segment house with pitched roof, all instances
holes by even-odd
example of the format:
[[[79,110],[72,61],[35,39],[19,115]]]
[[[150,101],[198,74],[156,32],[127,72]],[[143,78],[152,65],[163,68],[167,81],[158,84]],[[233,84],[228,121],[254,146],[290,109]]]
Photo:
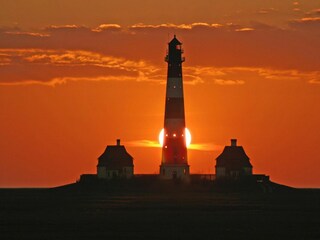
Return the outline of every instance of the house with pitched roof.
[[[120,139],[117,139],[116,145],[108,145],[105,150],[103,154],[98,158],[97,173],[98,178],[103,179],[123,178],[128,179],[133,177],[134,172],[133,157],[127,152],[125,147],[120,144]]]
[[[252,176],[252,166],[249,158],[245,152],[242,146],[237,146],[237,139],[231,139],[231,146],[225,146],[223,151],[216,159],[216,164],[215,168],[216,172],[216,179],[236,179],[240,178],[244,176]]]

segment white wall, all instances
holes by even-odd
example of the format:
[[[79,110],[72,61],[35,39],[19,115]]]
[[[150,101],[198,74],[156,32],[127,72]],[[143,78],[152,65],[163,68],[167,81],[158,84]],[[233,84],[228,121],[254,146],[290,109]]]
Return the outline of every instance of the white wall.
[[[101,167],[97,167],[97,174],[98,178],[103,179],[111,179],[115,176],[116,176],[127,178],[132,178],[134,174],[134,168],[132,167],[127,167],[123,168],[121,176],[119,175],[119,171],[117,170],[110,169],[110,170],[103,166],[99,166]]]
[[[188,181],[189,179],[189,165],[184,165],[166,164],[162,164],[160,167],[160,177],[163,179],[174,179],[174,178]]]

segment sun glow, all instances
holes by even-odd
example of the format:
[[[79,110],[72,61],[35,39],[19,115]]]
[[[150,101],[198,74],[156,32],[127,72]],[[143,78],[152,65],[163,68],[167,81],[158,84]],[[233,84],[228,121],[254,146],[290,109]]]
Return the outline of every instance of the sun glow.
[[[185,136],[186,146],[189,147],[191,143],[191,134],[188,128],[185,128]],[[164,141],[164,137],[165,137],[164,133],[164,129],[162,129],[159,134],[159,142],[162,148]],[[176,137],[176,133],[175,133],[171,136]],[[166,136],[168,136],[167,134]]]
[[[186,142],[186,146],[189,147],[191,143],[191,138],[192,140],[191,135],[191,134],[188,128],[185,128],[185,133],[186,137],[185,135]]]
[[[164,129],[162,129],[159,134],[159,142],[162,148],[164,141]]]

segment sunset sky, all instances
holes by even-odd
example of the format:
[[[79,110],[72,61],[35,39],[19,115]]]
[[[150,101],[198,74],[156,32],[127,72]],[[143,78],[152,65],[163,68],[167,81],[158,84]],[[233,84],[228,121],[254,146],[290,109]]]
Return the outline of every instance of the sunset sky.
[[[101,0],[0,0],[0,187],[51,187],[76,181],[82,173],[96,173],[97,160],[108,144],[115,144],[118,137],[134,158],[135,173],[158,173],[161,159],[161,149],[158,145],[158,135],[163,126],[165,97],[166,65],[164,59],[168,42],[175,34],[183,44],[186,60],[183,66],[186,123],[192,134],[192,145],[188,152],[191,173],[214,173],[215,159],[232,138],[237,138],[251,160],[254,172],[270,175],[271,180],[296,187],[320,187],[320,0],[291,1],[287,0],[272,1],[260,0],[178,0],[174,1],[122,0],[115,1]]]

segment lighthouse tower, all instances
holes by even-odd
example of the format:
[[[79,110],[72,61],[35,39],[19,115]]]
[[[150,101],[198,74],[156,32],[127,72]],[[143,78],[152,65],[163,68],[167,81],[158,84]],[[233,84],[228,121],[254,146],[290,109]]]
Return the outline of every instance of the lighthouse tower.
[[[168,52],[164,60],[168,63],[166,94],[165,106],[164,129],[163,136],[162,157],[162,161],[160,167],[160,175],[162,179],[174,179],[189,180],[189,166],[187,160],[186,131],[183,90],[182,69],[182,63],[186,60],[182,56],[183,51],[181,47],[182,43],[175,37],[168,43]]]

